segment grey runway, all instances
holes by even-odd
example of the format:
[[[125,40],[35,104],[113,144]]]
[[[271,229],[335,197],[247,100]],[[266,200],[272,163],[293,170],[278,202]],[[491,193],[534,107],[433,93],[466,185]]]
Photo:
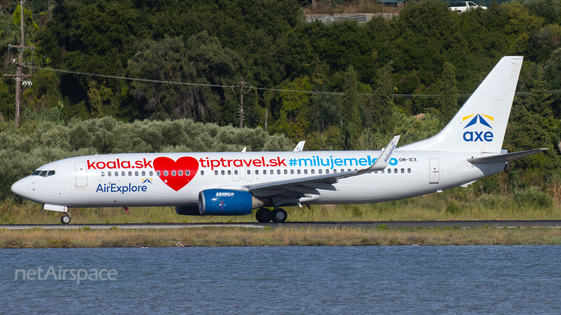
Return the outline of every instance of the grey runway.
[[[121,224],[117,223],[111,224],[71,224],[67,225],[57,224],[20,224],[0,225],[0,229],[30,229],[34,228],[49,229],[79,229],[85,227],[92,229],[108,229],[116,227],[120,229],[168,229],[191,228],[215,227],[232,228],[253,228],[260,229],[265,227],[276,228],[284,227],[289,228],[341,228],[345,227],[352,228],[376,228],[383,224],[388,228],[436,228],[455,227],[466,228],[487,226],[492,227],[504,227],[508,228],[517,227],[534,227],[538,228],[549,227],[561,228],[561,220],[485,220],[479,221],[471,220],[469,221],[351,221],[329,222],[301,222],[269,223],[246,222],[238,223],[135,223]]]

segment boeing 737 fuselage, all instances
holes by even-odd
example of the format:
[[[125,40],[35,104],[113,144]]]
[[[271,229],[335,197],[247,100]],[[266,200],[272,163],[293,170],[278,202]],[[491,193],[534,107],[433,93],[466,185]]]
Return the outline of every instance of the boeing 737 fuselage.
[[[98,155],[69,158],[44,165],[12,186],[12,191],[18,195],[44,205],[44,209],[63,212],[62,223],[69,223],[68,207],[174,206],[179,215],[247,215],[257,208],[256,217],[259,222],[285,222],[288,213],[280,207],[307,204],[374,203],[411,197],[469,184],[484,177],[503,171],[509,161],[540,152],[544,149],[507,153],[501,149],[523,57],[504,57],[445,128],[432,138],[397,148],[398,135],[381,151],[245,152],[213,153],[149,153]]]

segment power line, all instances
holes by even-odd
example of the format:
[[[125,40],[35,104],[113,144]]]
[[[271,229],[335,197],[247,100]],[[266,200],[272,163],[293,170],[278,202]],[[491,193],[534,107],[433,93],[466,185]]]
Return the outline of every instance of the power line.
[[[181,85],[194,86],[216,87],[223,88],[239,88],[239,85],[224,85],[214,84],[194,83],[148,79],[126,77],[91,73],[42,67],[30,65],[23,65],[26,67],[34,69],[58,72],[70,74],[82,75],[106,78],[117,79],[131,81],[136,81],[154,83],[161,83]],[[340,92],[311,91],[268,88],[256,87],[250,87],[257,90],[297,93],[333,95],[343,95],[346,93]],[[440,97],[440,94],[392,94],[393,97],[402,98],[436,98]],[[516,92],[515,95],[519,96],[523,96],[535,94],[534,92]],[[561,90],[551,90],[543,92],[549,94],[557,94],[561,93]],[[358,95],[365,96],[373,96],[376,94],[370,93],[358,93]],[[468,97],[472,94],[458,94],[459,97]]]
[[[74,74],[106,78],[119,79],[131,81],[137,81],[155,83],[162,83],[184,85],[198,86],[217,87],[230,87],[232,86],[210,84],[196,83],[188,83],[173,81],[156,80],[150,79],[135,78],[116,76],[99,74],[82,72],[66,70],[34,66],[30,65],[26,65],[26,67],[34,69],[51,71],[65,73],[70,74]]]

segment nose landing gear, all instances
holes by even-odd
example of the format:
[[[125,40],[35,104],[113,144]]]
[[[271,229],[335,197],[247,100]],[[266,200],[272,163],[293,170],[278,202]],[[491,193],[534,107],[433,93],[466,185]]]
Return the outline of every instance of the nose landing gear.
[[[67,213],[65,213],[61,218],[61,223],[65,225],[70,223],[71,219],[70,215]]]

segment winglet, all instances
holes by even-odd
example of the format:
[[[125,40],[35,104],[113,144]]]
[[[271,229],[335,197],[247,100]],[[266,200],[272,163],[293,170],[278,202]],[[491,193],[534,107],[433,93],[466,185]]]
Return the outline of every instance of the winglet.
[[[303,146],[304,148],[305,141],[300,141],[297,145],[293,151],[295,152],[299,152],[303,151]]]
[[[395,135],[397,136],[394,136],[390,143],[386,146],[384,151],[382,151],[382,152],[374,164],[368,168],[362,171],[363,172],[368,172],[385,169],[389,164],[391,157],[393,154],[397,146],[398,142],[400,138],[400,135]]]

